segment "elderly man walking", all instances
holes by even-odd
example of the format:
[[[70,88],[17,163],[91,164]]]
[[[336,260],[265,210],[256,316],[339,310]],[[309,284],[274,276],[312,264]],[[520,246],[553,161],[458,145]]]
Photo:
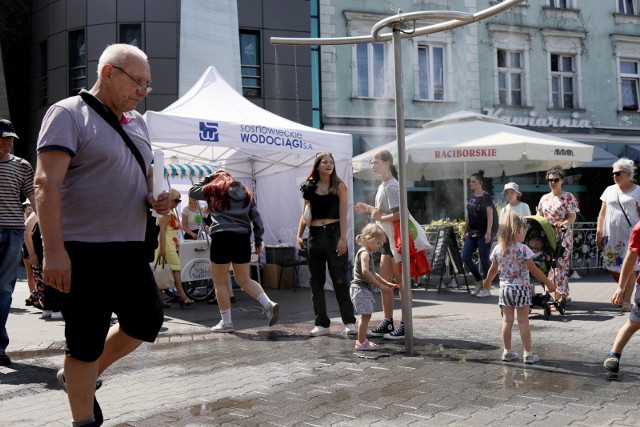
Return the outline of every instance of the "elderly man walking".
[[[144,241],[148,208],[152,207],[161,214],[169,211],[169,195],[165,192],[155,200],[152,195],[151,150],[147,128],[140,114],[133,109],[150,93],[150,68],[145,53],[132,45],[116,44],[105,48],[98,62],[98,79],[91,89],[52,105],[43,119],[37,145],[38,159],[35,177],[36,202],[39,211],[44,247],[43,281],[62,292],[62,313],[65,319],[66,352],[63,369],[58,372],[58,381],[68,395],[74,426],[102,425],[103,414],[95,396],[97,379],[106,368],[135,349],[144,341],[153,342],[162,324],[163,313],[158,291],[145,255]],[[120,298],[104,298],[104,291],[126,297]],[[118,323],[110,327],[112,313],[117,315]],[[104,260],[113,260],[105,267]]]
[[[8,366],[12,363],[6,352],[9,342],[9,337],[6,327],[16,281],[25,226],[23,211],[21,200],[21,194],[30,200],[31,204],[35,206],[33,183],[34,173],[30,164],[25,160],[11,154],[14,138],[18,137],[11,122],[5,119],[0,119],[0,366]]]

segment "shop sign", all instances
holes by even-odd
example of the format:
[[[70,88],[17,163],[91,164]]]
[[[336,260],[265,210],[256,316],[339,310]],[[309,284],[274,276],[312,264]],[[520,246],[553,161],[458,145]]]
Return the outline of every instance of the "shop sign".
[[[488,116],[499,118],[509,125],[524,127],[528,126],[530,127],[563,128],[593,128],[591,120],[585,119],[580,119],[579,113],[573,112],[570,117],[561,117],[550,115],[543,117],[539,117],[535,111],[531,111],[527,116],[519,116],[503,115],[503,108],[484,108],[483,111]]]

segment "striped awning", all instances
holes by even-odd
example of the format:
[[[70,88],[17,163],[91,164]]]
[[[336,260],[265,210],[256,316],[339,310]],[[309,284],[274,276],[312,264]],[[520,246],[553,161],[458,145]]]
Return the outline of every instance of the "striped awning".
[[[201,164],[182,164],[166,163],[164,169],[165,177],[195,178],[201,178],[205,176],[213,174],[216,170],[213,166]]]

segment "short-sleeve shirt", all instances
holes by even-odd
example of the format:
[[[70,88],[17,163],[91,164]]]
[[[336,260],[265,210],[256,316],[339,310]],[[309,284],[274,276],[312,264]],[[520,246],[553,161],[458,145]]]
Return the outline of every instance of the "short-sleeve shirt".
[[[50,107],[43,119],[37,145],[38,154],[51,150],[64,151],[71,156],[69,165],[61,187],[61,220],[63,239],[67,241],[95,242],[144,241],[148,208],[146,198],[148,193],[147,180],[139,164],[119,134],[96,112],[84,102],[79,95],[62,100]],[[153,158],[146,124],[138,112],[132,111],[126,114],[129,120],[123,127],[142,155],[147,171]]]
[[[468,230],[478,231],[481,233],[486,233],[488,220],[487,219],[487,207],[492,207],[495,214],[495,206],[491,197],[487,192],[483,192],[483,195],[477,196],[473,193],[469,195],[466,208],[467,208],[468,222]],[[495,223],[492,228],[494,230],[498,227]]]
[[[500,284],[512,286],[530,286],[530,279],[528,267],[526,265],[528,259],[533,258],[534,254],[532,250],[524,244],[516,242],[505,251],[503,251],[500,244],[495,246],[490,255],[490,260],[498,263],[500,271]]]
[[[521,217],[532,215],[531,214],[530,210],[529,205],[523,202],[520,202],[517,206],[513,206],[509,203],[505,206],[502,209],[500,214],[501,218],[508,210],[511,210]]]
[[[640,254],[640,222],[638,222],[633,228],[630,236],[628,248],[629,250]],[[635,282],[640,285],[640,274]]]
[[[20,196],[29,197],[34,194],[34,172],[32,167],[26,160],[10,154],[8,161],[0,161],[0,228],[25,229],[25,220]]]
[[[537,210],[542,212],[543,216],[553,224],[564,221],[569,214],[579,212],[578,202],[574,196],[568,192],[562,192],[555,201],[553,193],[548,193],[542,196],[538,205]]]
[[[400,197],[399,182],[394,178],[392,177],[381,183],[378,189],[375,199],[375,206],[383,215],[387,215],[396,211],[397,211],[400,205]]]
[[[188,206],[184,206],[182,210],[182,215],[187,217],[187,221],[185,225],[186,225],[189,230],[197,230],[202,222],[202,217],[200,212],[194,212],[190,210]]]

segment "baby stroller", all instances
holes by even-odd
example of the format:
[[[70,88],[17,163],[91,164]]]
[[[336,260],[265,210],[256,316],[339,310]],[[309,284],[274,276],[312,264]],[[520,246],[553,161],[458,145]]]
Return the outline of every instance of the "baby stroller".
[[[546,274],[556,266],[556,262],[563,256],[565,249],[561,244],[566,227],[562,228],[560,233],[556,233],[556,228],[543,216],[535,215],[523,217],[528,227],[527,233],[525,239],[525,244],[534,250],[534,261],[539,268]],[[551,315],[551,307],[553,306],[561,315],[565,315],[566,303],[565,299],[555,300],[553,299],[543,284],[543,293],[535,293],[535,284],[532,282],[532,302],[530,310],[534,307],[539,307],[543,308],[544,317],[547,321]],[[541,247],[536,245],[541,243]]]

